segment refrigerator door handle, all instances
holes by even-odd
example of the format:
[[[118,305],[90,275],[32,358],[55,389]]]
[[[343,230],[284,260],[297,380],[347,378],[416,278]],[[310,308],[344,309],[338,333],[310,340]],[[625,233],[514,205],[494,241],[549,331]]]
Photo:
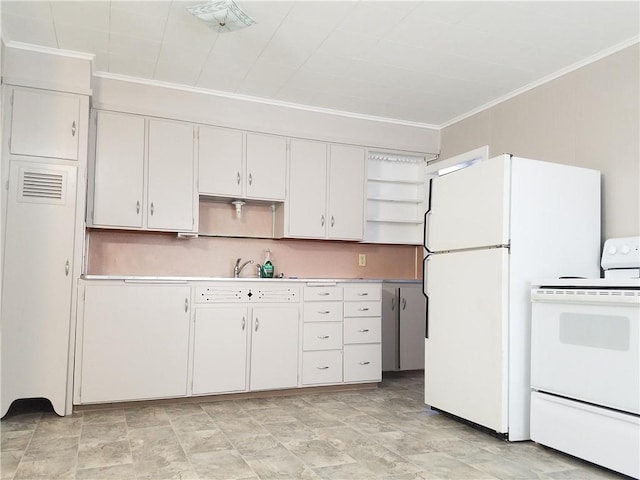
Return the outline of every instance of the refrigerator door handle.
[[[432,194],[433,178],[428,179],[428,189],[427,204],[427,208],[424,215],[423,228],[423,245],[427,252],[431,253],[427,245],[428,241],[428,220],[432,210]]]
[[[428,339],[429,337],[429,297],[427,291],[427,269],[426,267],[429,260],[429,256],[424,258],[423,267],[423,294],[425,297],[425,338]]]

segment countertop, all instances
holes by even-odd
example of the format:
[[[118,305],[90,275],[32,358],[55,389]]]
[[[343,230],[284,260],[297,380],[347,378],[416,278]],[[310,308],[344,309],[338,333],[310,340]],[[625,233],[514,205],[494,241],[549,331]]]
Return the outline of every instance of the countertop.
[[[85,275],[80,278],[86,280],[105,280],[147,283],[175,283],[198,282],[289,282],[316,283],[378,283],[382,282],[387,283],[421,283],[421,280],[411,279],[375,279],[353,278],[306,278],[290,277],[266,279],[255,277],[242,277],[238,278],[228,277],[166,276],[142,276],[120,275]]]

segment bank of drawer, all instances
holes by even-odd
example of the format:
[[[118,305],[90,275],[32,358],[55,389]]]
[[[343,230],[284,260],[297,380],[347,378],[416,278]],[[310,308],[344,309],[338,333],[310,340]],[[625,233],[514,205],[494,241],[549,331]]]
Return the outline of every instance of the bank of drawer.
[[[373,345],[344,345],[344,382],[373,381],[381,381],[381,344],[375,344]]]
[[[339,301],[335,302],[312,302],[304,304],[304,322],[329,322],[342,321],[343,315],[343,306],[342,302]]]
[[[305,323],[303,329],[303,350],[318,350],[341,349],[343,340],[342,322],[321,322],[317,323]]]
[[[381,301],[368,301],[364,302],[344,302],[344,317],[356,317],[379,316],[381,315]]]
[[[380,283],[375,285],[368,285],[349,287],[344,287],[344,301],[372,301],[381,299],[381,287]]]
[[[380,317],[363,317],[361,318],[347,318],[344,322],[344,344],[365,343],[381,343],[381,321]]]
[[[343,359],[341,350],[335,350],[331,351],[321,351],[303,352],[302,383],[306,385],[336,383],[341,383],[343,378]]]
[[[343,300],[343,291],[342,287],[336,286],[306,286],[303,293],[305,301],[318,301],[339,300]]]

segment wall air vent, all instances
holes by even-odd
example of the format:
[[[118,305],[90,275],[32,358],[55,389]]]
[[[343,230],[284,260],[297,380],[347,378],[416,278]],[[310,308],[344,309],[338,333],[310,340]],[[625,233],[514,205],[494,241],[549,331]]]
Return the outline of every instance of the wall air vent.
[[[18,201],[36,203],[64,204],[66,199],[66,172],[55,171],[42,169],[20,168],[19,191],[19,196]]]

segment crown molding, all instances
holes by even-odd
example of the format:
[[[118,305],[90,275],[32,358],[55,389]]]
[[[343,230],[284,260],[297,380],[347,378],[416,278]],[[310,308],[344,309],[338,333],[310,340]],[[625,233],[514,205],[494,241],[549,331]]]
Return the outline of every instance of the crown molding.
[[[439,130],[439,126],[430,124],[362,114],[300,104],[233,93],[197,87],[189,86],[156,80],[98,71],[93,74],[94,77],[121,81],[146,85],[173,89],[182,91],[226,98],[268,105],[319,113],[363,120],[434,130]]]
[[[525,86],[511,92],[490,102],[441,124],[438,128],[443,129],[470,117],[531,90],[590,64],[594,63],[606,57],[640,42],[640,36],[636,36],[626,41],[604,50],[594,55],[574,64],[564,68]]]

